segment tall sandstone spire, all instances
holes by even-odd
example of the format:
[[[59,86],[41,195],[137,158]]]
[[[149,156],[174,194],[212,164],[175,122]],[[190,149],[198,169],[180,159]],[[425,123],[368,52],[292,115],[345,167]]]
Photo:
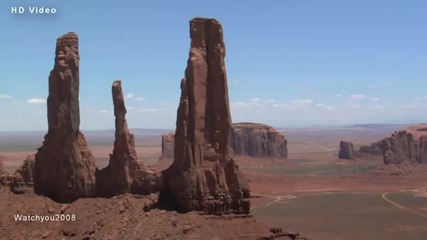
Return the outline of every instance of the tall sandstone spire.
[[[137,161],[137,154],[135,150],[135,144],[134,135],[129,131],[126,119],[127,110],[126,110],[122,88],[122,84],[121,80],[115,80],[112,85],[112,98],[114,107],[115,123],[115,137],[113,153],[110,156],[109,165],[105,168],[97,172],[97,187],[99,196],[111,196],[130,192],[135,176],[140,172],[144,171],[142,163]]]
[[[173,205],[180,211],[202,210],[209,213],[249,213],[249,200],[250,190],[233,158],[229,155],[228,140],[231,124],[225,62],[225,46],[223,38],[223,30],[221,24],[216,19],[194,18],[190,22],[191,47],[184,78],[181,83],[181,97],[177,115],[174,155],[174,161],[170,168],[165,172],[168,195]]]
[[[58,202],[71,202],[82,197],[90,197],[95,195],[95,176],[96,166],[95,159],[88,147],[84,135],[79,131],[80,122],[79,99],[79,61],[78,36],[74,33],[68,33],[57,39],[56,47],[54,69],[50,72],[49,81],[49,95],[47,100],[48,120],[48,132],[45,137],[42,147],[39,148],[35,158],[34,188],[36,193],[47,196]]]

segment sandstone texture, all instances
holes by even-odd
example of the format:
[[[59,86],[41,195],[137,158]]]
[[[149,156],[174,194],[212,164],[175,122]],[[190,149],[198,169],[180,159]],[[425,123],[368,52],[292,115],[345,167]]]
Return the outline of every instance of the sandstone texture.
[[[57,39],[54,67],[49,76],[49,95],[47,100],[48,118],[48,132],[45,136],[43,144],[38,150],[35,157],[34,182],[34,190],[38,194],[47,196],[59,202],[71,202],[79,198],[94,196],[95,192],[95,176],[96,166],[95,159],[88,147],[87,143],[83,134],[79,131],[80,121],[79,96],[79,61],[78,36],[74,33],[68,33]]]
[[[353,143],[345,141],[341,141],[340,144],[340,148],[338,156],[339,159],[348,159],[352,160],[355,159],[355,154],[354,147]]]
[[[175,133],[173,132],[170,133],[162,135],[161,140],[161,153],[160,160],[173,160],[174,154],[174,143]]]
[[[179,211],[186,212],[194,210],[203,211],[210,214],[235,213],[249,213],[250,209],[249,199],[250,195],[249,187],[237,165],[229,152],[228,143],[231,126],[231,119],[229,107],[228,90],[224,58],[226,52],[223,37],[223,30],[221,24],[214,19],[194,18],[190,22],[191,47],[185,75],[181,82],[181,98],[177,113],[174,153],[174,162],[164,173],[165,184],[161,194],[167,197],[175,208]]]
[[[135,148],[135,142],[134,135],[129,131],[126,119],[127,111],[125,105],[121,80],[113,81],[112,90],[112,95],[114,108],[115,122],[115,137],[113,153],[110,156],[109,163],[107,167],[97,172],[96,176],[97,186],[97,195],[108,197],[125,193],[133,192],[143,194],[149,194],[160,189],[160,176],[154,172],[146,171],[143,166],[143,163],[137,160],[137,154]]]
[[[390,137],[386,138],[382,141],[383,153],[383,159],[385,164],[399,164],[405,161],[416,163],[427,163],[427,125],[423,124],[409,127],[405,130],[394,132]]]
[[[2,159],[0,159],[0,175],[4,173],[4,164]]]
[[[137,161],[137,155],[135,149],[135,144],[134,135],[129,131],[126,119],[127,110],[126,110],[122,88],[121,81],[118,80],[113,82],[112,87],[112,96],[114,108],[115,124],[115,137],[113,153],[111,154],[108,166],[97,173],[97,183],[98,195],[103,196],[111,196],[130,192],[130,188],[134,178],[135,172],[142,169],[142,163]]]
[[[287,141],[284,135],[268,125],[257,123],[232,123],[229,138],[228,147],[232,149],[235,155],[250,156],[264,158],[287,158],[288,154],[287,147]],[[169,159],[173,159],[174,153],[174,132],[162,135],[162,151],[160,160]]]
[[[378,156],[382,156],[383,152],[382,145],[382,140],[369,144],[371,145],[365,145],[360,147],[355,153],[356,157],[361,157]]]
[[[273,128],[269,126],[263,124],[253,123],[233,123],[230,135],[229,145],[233,150],[236,155],[244,155],[256,157],[286,158],[288,154],[287,147],[287,141],[284,135]]]
[[[21,176],[24,183],[33,183],[34,179],[34,173],[35,159],[35,155],[28,155],[24,161],[22,166],[15,171],[15,175],[19,174]]]

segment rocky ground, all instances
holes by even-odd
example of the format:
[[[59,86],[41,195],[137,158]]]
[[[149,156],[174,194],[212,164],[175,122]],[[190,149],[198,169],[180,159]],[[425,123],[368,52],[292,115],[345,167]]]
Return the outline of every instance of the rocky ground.
[[[45,197],[37,196],[31,191],[21,194],[14,194],[3,186],[0,190],[0,234],[2,239],[101,239],[105,240],[128,239],[219,239],[258,239],[263,236],[270,236],[268,227],[250,217],[240,217],[235,215],[223,216],[224,217],[202,215],[196,212],[182,214],[172,211],[157,209],[146,211],[148,206],[152,204],[157,197],[157,195],[143,196],[127,194],[107,199],[100,198],[90,199],[80,199],[70,204],[59,204]],[[13,219],[17,214],[59,217],[71,218],[68,221],[20,221]]]

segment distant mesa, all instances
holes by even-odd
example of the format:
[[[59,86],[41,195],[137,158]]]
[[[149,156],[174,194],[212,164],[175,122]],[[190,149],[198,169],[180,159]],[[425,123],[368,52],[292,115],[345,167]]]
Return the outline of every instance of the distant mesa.
[[[360,148],[354,152],[357,158],[361,158],[375,156],[382,156],[383,152],[382,147],[382,139],[381,141],[377,141],[368,145],[366,145],[360,146]]]
[[[228,147],[232,149],[235,155],[256,157],[261,158],[278,158],[284,159],[288,157],[287,142],[284,134],[267,125],[258,123],[233,123],[231,126],[231,130],[229,136]],[[160,160],[172,160],[174,155],[174,132],[162,135],[162,148]]]
[[[338,156],[339,159],[347,159],[351,160],[355,159],[355,155],[354,146],[352,142],[342,141],[340,143],[340,148]]]
[[[34,176],[35,160],[35,154],[31,155],[28,155],[21,166],[15,171],[15,175],[20,175],[24,184],[33,184],[34,180]]]
[[[175,132],[170,132],[172,133],[165,134],[161,136],[161,155],[159,160],[161,161],[168,160],[173,160],[174,154],[174,144]]]
[[[384,164],[400,164],[406,162],[416,164],[427,163],[427,124],[421,124],[419,125],[414,125],[400,131],[394,132],[391,136],[375,142],[369,145],[361,146],[358,150],[354,150],[353,143],[341,141],[340,146],[339,158],[343,159],[368,158],[374,156],[381,156]],[[354,152],[353,155],[350,153]]]
[[[272,127],[264,124],[254,123],[233,123],[230,138],[230,143],[229,145],[233,150],[236,155],[243,155],[255,157],[266,158],[288,158],[287,141],[284,135]]]
[[[4,174],[4,165],[3,160],[4,159],[0,158],[0,175]]]
[[[426,123],[425,124],[417,125],[411,126],[401,131],[394,132],[390,137],[386,138],[382,141],[383,153],[383,160],[385,164],[399,164],[405,161],[413,163],[427,163],[427,133],[425,130],[427,127]]]

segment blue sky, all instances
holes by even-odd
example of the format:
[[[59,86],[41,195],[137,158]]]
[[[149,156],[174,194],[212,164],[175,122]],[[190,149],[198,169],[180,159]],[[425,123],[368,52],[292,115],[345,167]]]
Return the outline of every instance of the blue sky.
[[[111,129],[114,125],[112,110],[111,85],[114,80],[121,79],[127,99],[128,121],[131,128],[174,128],[180,91],[179,85],[185,69],[189,48],[189,19],[199,16],[214,17],[223,23],[227,52],[226,61],[233,122],[250,121],[266,123],[276,127],[289,127],[322,124],[386,123],[418,122],[427,120],[427,34],[425,30],[427,2],[420,0],[405,1],[397,0],[330,0],[208,1],[169,0],[143,1],[129,1],[63,0],[5,0],[0,3],[0,53],[0,131],[31,130],[46,130],[47,125],[45,100],[48,92],[48,75],[53,66],[56,39],[62,34],[73,31],[80,35],[81,91],[80,97],[82,129]],[[36,6],[55,7],[57,11],[55,15],[10,15],[10,6]]]

